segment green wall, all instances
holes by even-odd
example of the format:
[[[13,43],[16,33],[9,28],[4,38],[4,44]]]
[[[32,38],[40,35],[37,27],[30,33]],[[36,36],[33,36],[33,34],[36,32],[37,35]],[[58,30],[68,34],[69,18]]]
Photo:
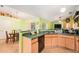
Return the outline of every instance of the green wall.
[[[74,22],[73,16],[70,17],[70,23],[69,21],[70,27],[71,28],[73,28]],[[65,19],[63,20],[62,21],[64,30],[65,28],[66,30],[66,24],[67,24],[65,20],[67,20]]]
[[[40,29],[42,29],[43,31],[42,25],[45,24],[48,30],[49,29],[53,29],[53,25],[52,22],[47,20],[40,17],[38,19],[39,26],[40,24]]]

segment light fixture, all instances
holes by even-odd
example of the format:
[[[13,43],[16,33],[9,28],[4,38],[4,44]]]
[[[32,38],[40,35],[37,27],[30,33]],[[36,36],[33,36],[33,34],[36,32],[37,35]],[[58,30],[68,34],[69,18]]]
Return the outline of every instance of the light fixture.
[[[62,8],[61,7],[60,12],[64,13],[66,10],[66,8]]]

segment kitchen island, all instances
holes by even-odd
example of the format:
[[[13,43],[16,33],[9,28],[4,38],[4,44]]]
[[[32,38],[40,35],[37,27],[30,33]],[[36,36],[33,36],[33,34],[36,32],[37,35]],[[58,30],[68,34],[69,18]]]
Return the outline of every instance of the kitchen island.
[[[53,48],[58,48],[59,47],[69,49],[75,52],[78,52],[79,50],[79,35],[72,34],[62,33],[50,33],[46,32],[42,32],[34,35],[29,35],[31,34],[27,35],[26,33],[23,33],[22,38],[23,36],[22,40],[23,38],[23,52],[26,53],[37,53],[41,52],[44,48],[50,48],[48,47]]]
[[[23,35],[23,52],[26,53],[35,53],[40,52],[44,49],[45,45],[44,46],[45,42],[44,44],[45,40],[44,42],[44,35],[47,33],[43,32],[41,33],[40,33],[32,35],[31,34],[27,35],[25,32]]]

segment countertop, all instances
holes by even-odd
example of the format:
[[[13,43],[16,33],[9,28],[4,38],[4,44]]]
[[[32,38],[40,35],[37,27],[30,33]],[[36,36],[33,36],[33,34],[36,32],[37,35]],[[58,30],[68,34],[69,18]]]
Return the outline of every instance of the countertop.
[[[39,37],[48,33],[44,32],[41,32],[41,33],[30,35],[32,34],[23,33],[23,36],[28,38],[31,39]]]
[[[32,35],[31,33],[22,32],[22,36],[26,37],[30,39],[36,38],[46,34],[50,35],[53,34],[51,35],[56,34],[64,35],[71,36],[78,36],[79,38],[79,35],[75,34],[63,33],[59,33],[47,32],[46,31],[44,32],[45,31],[35,34]]]

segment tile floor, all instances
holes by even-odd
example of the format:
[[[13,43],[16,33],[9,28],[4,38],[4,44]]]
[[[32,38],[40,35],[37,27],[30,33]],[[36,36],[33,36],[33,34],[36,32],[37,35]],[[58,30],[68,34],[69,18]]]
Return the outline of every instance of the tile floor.
[[[5,40],[1,40],[0,38],[0,53],[18,53],[19,49],[19,43],[17,42],[16,41],[13,45],[13,43],[9,43],[7,44],[6,45]]]

